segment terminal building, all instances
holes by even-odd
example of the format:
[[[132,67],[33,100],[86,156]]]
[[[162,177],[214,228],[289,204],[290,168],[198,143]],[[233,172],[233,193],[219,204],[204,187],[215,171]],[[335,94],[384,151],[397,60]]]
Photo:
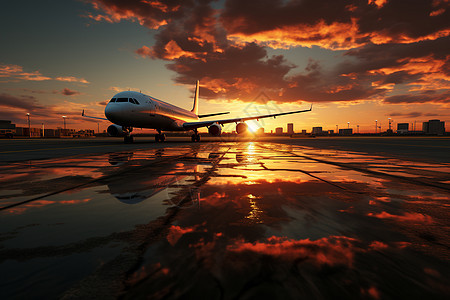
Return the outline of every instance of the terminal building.
[[[312,130],[312,134],[322,134],[323,130],[323,128],[321,127],[313,127]]]
[[[436,120],[430,120],[427,122],[423,122],[422,126],[422,130],[425,134],[440,135],[446,134],[445,133],[445,123],[446,122],[435,119]]]
[[[352,135],[353,133],[353,129],[351,128],[345,128],[343,129],[339,129],[339,135]]]
[[[407,134],[409,131],[409,123],[398,123],[397,126],[397,133],[400,134]]]

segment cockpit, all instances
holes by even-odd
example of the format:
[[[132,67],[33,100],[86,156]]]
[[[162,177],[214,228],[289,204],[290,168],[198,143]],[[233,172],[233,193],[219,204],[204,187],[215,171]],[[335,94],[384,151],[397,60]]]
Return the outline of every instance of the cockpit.
[[[136,105],[140,105],[139,101],[134,98],[113,98],[108,102],[111,103],[116,103],[123,102],[121,103],[128,102]]]

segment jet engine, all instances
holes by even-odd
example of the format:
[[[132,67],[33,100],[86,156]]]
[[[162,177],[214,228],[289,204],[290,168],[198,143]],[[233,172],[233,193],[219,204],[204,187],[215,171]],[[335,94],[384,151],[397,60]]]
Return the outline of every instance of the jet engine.
[[[236,125],[236,131],[238,134],[242,134],[246,132],[247,132],[248,128],[248,125],[246,123],[242,122]]]
[[[125,134],[122,128],[123,127],[118,125],[112,124],[107,129],[107,133],[111,136],[116,137],[120,136],[124,136]]]
[[[221,135],[221,131],[222,129],[221,125],[217,123],[214,123],[208,127],[208,133],[213,136],[219,136]]]

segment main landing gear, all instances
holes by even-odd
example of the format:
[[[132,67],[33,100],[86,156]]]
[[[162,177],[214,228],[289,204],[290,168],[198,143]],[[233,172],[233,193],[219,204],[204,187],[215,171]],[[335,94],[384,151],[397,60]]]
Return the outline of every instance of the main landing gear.
[[[128,144],[129,143],[133,143],[134,141],[134,139],[132,135],[131,134],[132,130],[133,132],[133,128],[131,127],[122,127],[122,131],[123,130],[125,134],[124,139],[124,143]]]
[[[165,134],[161,133],[161,130],[158,130],[158,132],[155,136],[155,141],[158,142],[164,142],[166,137]]]
[[[192,142],[200,142],[200,134],[199,136],[198,132],[196,128],[194,131],[194,133],[191,137]]]

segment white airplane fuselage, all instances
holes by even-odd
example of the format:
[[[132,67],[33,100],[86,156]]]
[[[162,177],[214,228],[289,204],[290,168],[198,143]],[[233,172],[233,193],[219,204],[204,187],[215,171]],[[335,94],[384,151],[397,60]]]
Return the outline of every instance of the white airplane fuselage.
[[[199,120],[198,116],[192,112],[170,104],[150,96],[138,92],[130,91],[125,91],[114,95],[110,102],[106,105],[105,112],[106,118],[113,123],[125,127],[130,127],[156,129],[163,131],[186,131],[182,123],[190,122],[194,122]],[[137,103],[121,100],[123,102],[117,102],[118,99],[136,99]]]

